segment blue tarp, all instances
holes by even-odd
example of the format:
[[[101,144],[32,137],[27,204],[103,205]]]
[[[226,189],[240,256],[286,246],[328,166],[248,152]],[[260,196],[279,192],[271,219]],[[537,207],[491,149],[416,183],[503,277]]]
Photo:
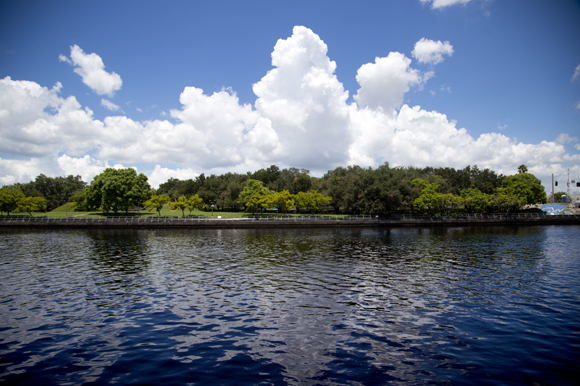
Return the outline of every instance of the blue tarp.
[[[544,204],[542,207],[542,211],[549,215],[558,215],[560,214],[567,208],[567,204]]]

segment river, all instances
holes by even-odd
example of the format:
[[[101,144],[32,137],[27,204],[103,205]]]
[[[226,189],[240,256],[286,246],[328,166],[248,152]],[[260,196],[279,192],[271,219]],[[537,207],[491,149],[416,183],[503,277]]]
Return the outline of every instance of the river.
[[[580,225],[558,226],[405,228],[379,229],[175,230],[0,230],[0,383],[20,385],[360,385],[570,385],[580,380]]]

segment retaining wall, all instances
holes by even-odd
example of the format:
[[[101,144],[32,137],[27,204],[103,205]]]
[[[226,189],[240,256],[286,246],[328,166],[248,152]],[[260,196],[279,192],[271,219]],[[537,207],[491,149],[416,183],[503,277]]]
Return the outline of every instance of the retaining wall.
[[[232,229],[255,228],[298,228],[321,227],[394,227],[417,226],[456,226],[487,225],[580,225],[580,216],[576,215],[557,216],[541,215],[530,216],[514,215],[470,215],[468,216],[382,217],[363,216],[341,218],[325,217],[300,217],[278,218],[272,217],[209,219],[153,218],[106,218],[100,219],[29,217],[8,217],[0,218],[0,227],[23,228],[166,228]]]

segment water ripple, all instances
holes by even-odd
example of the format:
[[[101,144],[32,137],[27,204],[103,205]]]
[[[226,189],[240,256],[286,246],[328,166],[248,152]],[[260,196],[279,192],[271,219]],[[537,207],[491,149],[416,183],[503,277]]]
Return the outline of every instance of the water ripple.
[[[426,384],[569,384],[580,375],[577,365],[580,360],[579,280],[580,264],[577,257],[579,226],[549,227],[488,228],[307,230],[41,231],[0,231],[0,382],[16,384],[94,385],[115,384],[326,384]]]

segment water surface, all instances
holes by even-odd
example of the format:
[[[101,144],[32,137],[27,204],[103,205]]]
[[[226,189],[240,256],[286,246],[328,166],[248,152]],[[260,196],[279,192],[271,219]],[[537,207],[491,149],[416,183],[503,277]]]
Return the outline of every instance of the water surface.
[[[455,385],[459,384],[568,385],[580,378],[580,275],[579,226],[531,226],[527,227],[483,227],[388,229],[222,230],[18,230],[0,230],[0,382],[25,385],[248,384]]]

